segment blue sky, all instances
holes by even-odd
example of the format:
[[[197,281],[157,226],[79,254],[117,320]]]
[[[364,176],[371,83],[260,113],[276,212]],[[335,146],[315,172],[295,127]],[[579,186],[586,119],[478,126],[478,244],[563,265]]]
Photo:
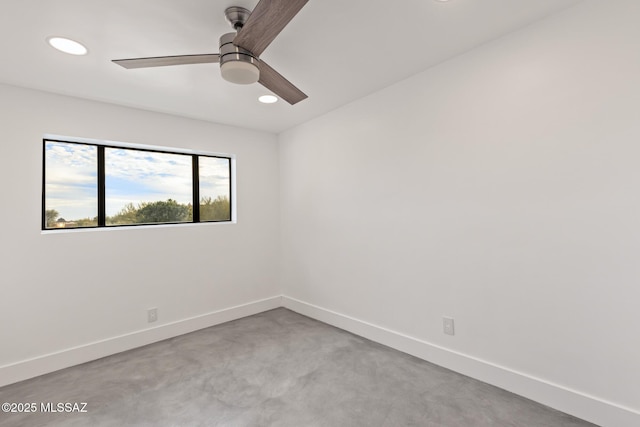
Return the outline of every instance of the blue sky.
[[[108,216],[114,215],[129,203],[133,203],[136,207],[139,203],[173,199],[181,203],[191,203],[191,156],[178,154],[158,153],[107,147],[105,151],[106,193],[106,212]],[[97,150],[95,146],[47,141],[45,148],[46,176],[46,210],[54,209],[58,211],[60,216],[68,220],[96,217],[97,213]],[[215,198],[220,195],[229,195],[228,159],[200,157],[200,196]]]

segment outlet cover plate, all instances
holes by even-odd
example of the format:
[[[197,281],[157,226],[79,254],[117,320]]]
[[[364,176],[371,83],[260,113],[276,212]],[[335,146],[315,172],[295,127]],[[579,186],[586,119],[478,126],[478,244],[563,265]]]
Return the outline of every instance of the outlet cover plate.
[[[454,323],[454,319],[450,317],[443,317],[443,330],[445,334],[450,335],[455,335]]]

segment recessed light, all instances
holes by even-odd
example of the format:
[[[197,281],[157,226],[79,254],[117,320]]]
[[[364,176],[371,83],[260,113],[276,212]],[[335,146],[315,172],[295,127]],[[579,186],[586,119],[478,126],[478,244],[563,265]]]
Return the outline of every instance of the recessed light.
[[[272,95],[263,95],[258,98],[259,102],[267,104],[271,104],[277,102],[278,100],[278,98],[276,96]]]
[[[47,40],[50,45],[54,48],[60,51],[68,54],[77,55],[83,55],[87,54],[88,50],[85,46],[78,42],[67,38],[59,37],[49,37]]]

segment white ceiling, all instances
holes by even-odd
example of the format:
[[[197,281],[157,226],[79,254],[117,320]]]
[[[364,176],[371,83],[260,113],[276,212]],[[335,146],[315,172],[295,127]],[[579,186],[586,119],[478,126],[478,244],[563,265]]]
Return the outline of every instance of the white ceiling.
[[[223,16],[224,8],[234,5],[253,9],[258,0],[3,0],[0,18],[0,51],[2,55],[0,82],[253,129],[280,132],[403,79],[459,54],[575,4],[583,0],[452,0],[446,3],[430,0],[311,0],[260,57],[310,96],[293,107],[282,101],[272,105],[259,104],[255,98],[267,92],[260,84],[239,87],[221,79],[218,64],[207,64],[127,70],[111,63],[111,59],[218,52],[218,36],[231,31]],[[46,38],[54,35],[65,36],[82,42],[90,49],[89,56],[79,57],[59,53],[47,45]]]

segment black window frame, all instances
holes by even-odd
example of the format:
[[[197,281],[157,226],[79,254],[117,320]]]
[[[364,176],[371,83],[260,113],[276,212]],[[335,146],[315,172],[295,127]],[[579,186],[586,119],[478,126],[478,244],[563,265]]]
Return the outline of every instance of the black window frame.
[[[42,231],[77,230],[87,230],[101,228],[109,229],[113,228],[164,225],[202,224],[234,222],[233,178],[233,157],[220,155],[197,153],[189,153],[176,150],[153,148],[143,148],[139,146],[132,147],[125,144],[121,145],[96,143],[44,137],[43,141],[42,174],[42,210],[41,227]],[[145,152],[181,155],[192,158],[192,221],[131,224],[120,224],[106,225],[106,186],[105,163],[105,148],[132,150]],[[47,228],[46,209],[46,148],[47,142],[83,145],[97,147],[97,194],[98,220],[96,226],[61,228]],[[199,162],[200,157],[224,159],[228,160],[229,186],[229,219],[221,220],[209,220],[201,221],[200,216],[200,185]]]

